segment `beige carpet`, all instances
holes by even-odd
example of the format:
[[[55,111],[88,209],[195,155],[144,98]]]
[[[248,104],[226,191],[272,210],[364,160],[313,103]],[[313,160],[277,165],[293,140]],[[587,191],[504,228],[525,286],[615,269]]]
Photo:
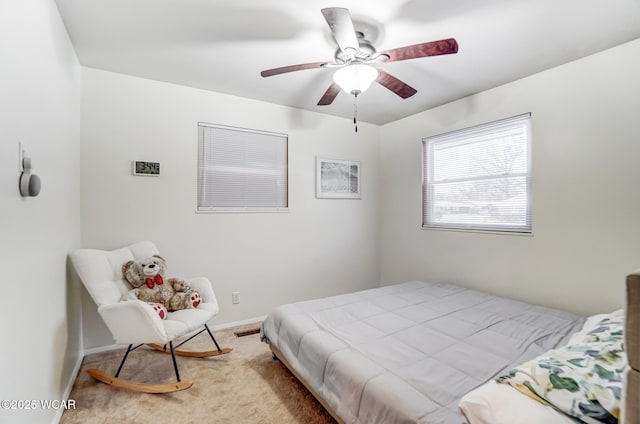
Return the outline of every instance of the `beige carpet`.
[[[112,423],[124,424],[129,423],[241,423],[277,424],[296,423],[315,424],[336,423],[314,398],[279,361],[273,360],[268,346],[260,341],[259,333],[237,338],[232,332],[258,327],[255,325],[215,332],[215,337],[221,347],[229,346],[235,350],[224,356],[201,359],[197,358],[177,357],[181,379],[195,382],[190,389],[169,394],[152,395],[114,388],[93,379],[85,371],[89,368],[96,368],[114,375],[125,351],[122,349],[90,355],[84,358],[81,369],[70,396],[76,403],[76,409],[66,410],[61,419],[61,424]],[[149,384],[176,381],[170,356],[144,347],[131,352],[119,377]],[[205,332],[183,346],[183,350],[208,350],[215,347]]]

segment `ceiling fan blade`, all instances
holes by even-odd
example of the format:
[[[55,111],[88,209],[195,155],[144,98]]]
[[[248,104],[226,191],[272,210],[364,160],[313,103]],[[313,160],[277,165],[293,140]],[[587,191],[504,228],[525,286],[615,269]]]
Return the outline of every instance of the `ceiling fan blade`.
[[[329,26],[338,45],[341,50],[346,53],[350,49],[357,51],[359,48],[359,44],[350,14],[348,9],[336,7],[322,9],[322,13]]]
[[[340,92],[341,90],[340,86],[335,83],[332,83],[321,98],[317,104],[317,105],[321,106],[330,105]]]
[[[388,62],[391,62],[423,57],[458,53],[458,45],[455,39],[450,38],[441,40],[429,42],[388,50],[383,52],[379,52],[379,55],[385,55],[389,57]]]
[[[379,70],[379,75],[375,82],[377,82],[402,98],[405,99],[412,96],[417,93],[417,90],[400,80],[394,77],[383,70]]]
[[[293,65],[265,70],[260,73],[262,77],[267,77],[281,74],[291,72],[309,69],[321,68],[330,63],[325,61],[326,62],[319,62],[303,64]]]

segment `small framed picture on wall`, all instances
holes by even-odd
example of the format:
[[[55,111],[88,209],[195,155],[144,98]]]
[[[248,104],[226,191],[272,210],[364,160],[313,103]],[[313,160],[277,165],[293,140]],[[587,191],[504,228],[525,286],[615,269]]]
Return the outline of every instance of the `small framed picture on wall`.
[[[316,198],[361,199],[361,186],[360,181],[361,173],[359,161],[339,160],[316,157]]]

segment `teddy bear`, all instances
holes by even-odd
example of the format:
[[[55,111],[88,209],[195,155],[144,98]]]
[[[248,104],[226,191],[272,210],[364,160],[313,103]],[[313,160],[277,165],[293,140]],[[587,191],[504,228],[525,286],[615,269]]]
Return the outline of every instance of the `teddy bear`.
[[[171,278],[164,278],[167,269],[166,262],[160,255],[154,255],[149,258],[137,261],[131,260],[123,264],[122,269],[123,276],[135,288],[133,291],[136,298],[151,304],[162,320],[166,317],[166,311],[197,308],[201,302],[201,296],[196,290],[191,288],[183,279]]]

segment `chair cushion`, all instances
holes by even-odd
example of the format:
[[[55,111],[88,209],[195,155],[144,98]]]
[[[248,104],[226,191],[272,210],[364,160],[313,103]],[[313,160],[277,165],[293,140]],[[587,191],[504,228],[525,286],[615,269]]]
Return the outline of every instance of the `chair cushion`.
[[[210,319],[217,314],[218,310],[217,304],[202,303],[195,309],[188,309],[169,312],[166,320],[162,321],[166,331],[168,339],[174,339],[199,328]]]

